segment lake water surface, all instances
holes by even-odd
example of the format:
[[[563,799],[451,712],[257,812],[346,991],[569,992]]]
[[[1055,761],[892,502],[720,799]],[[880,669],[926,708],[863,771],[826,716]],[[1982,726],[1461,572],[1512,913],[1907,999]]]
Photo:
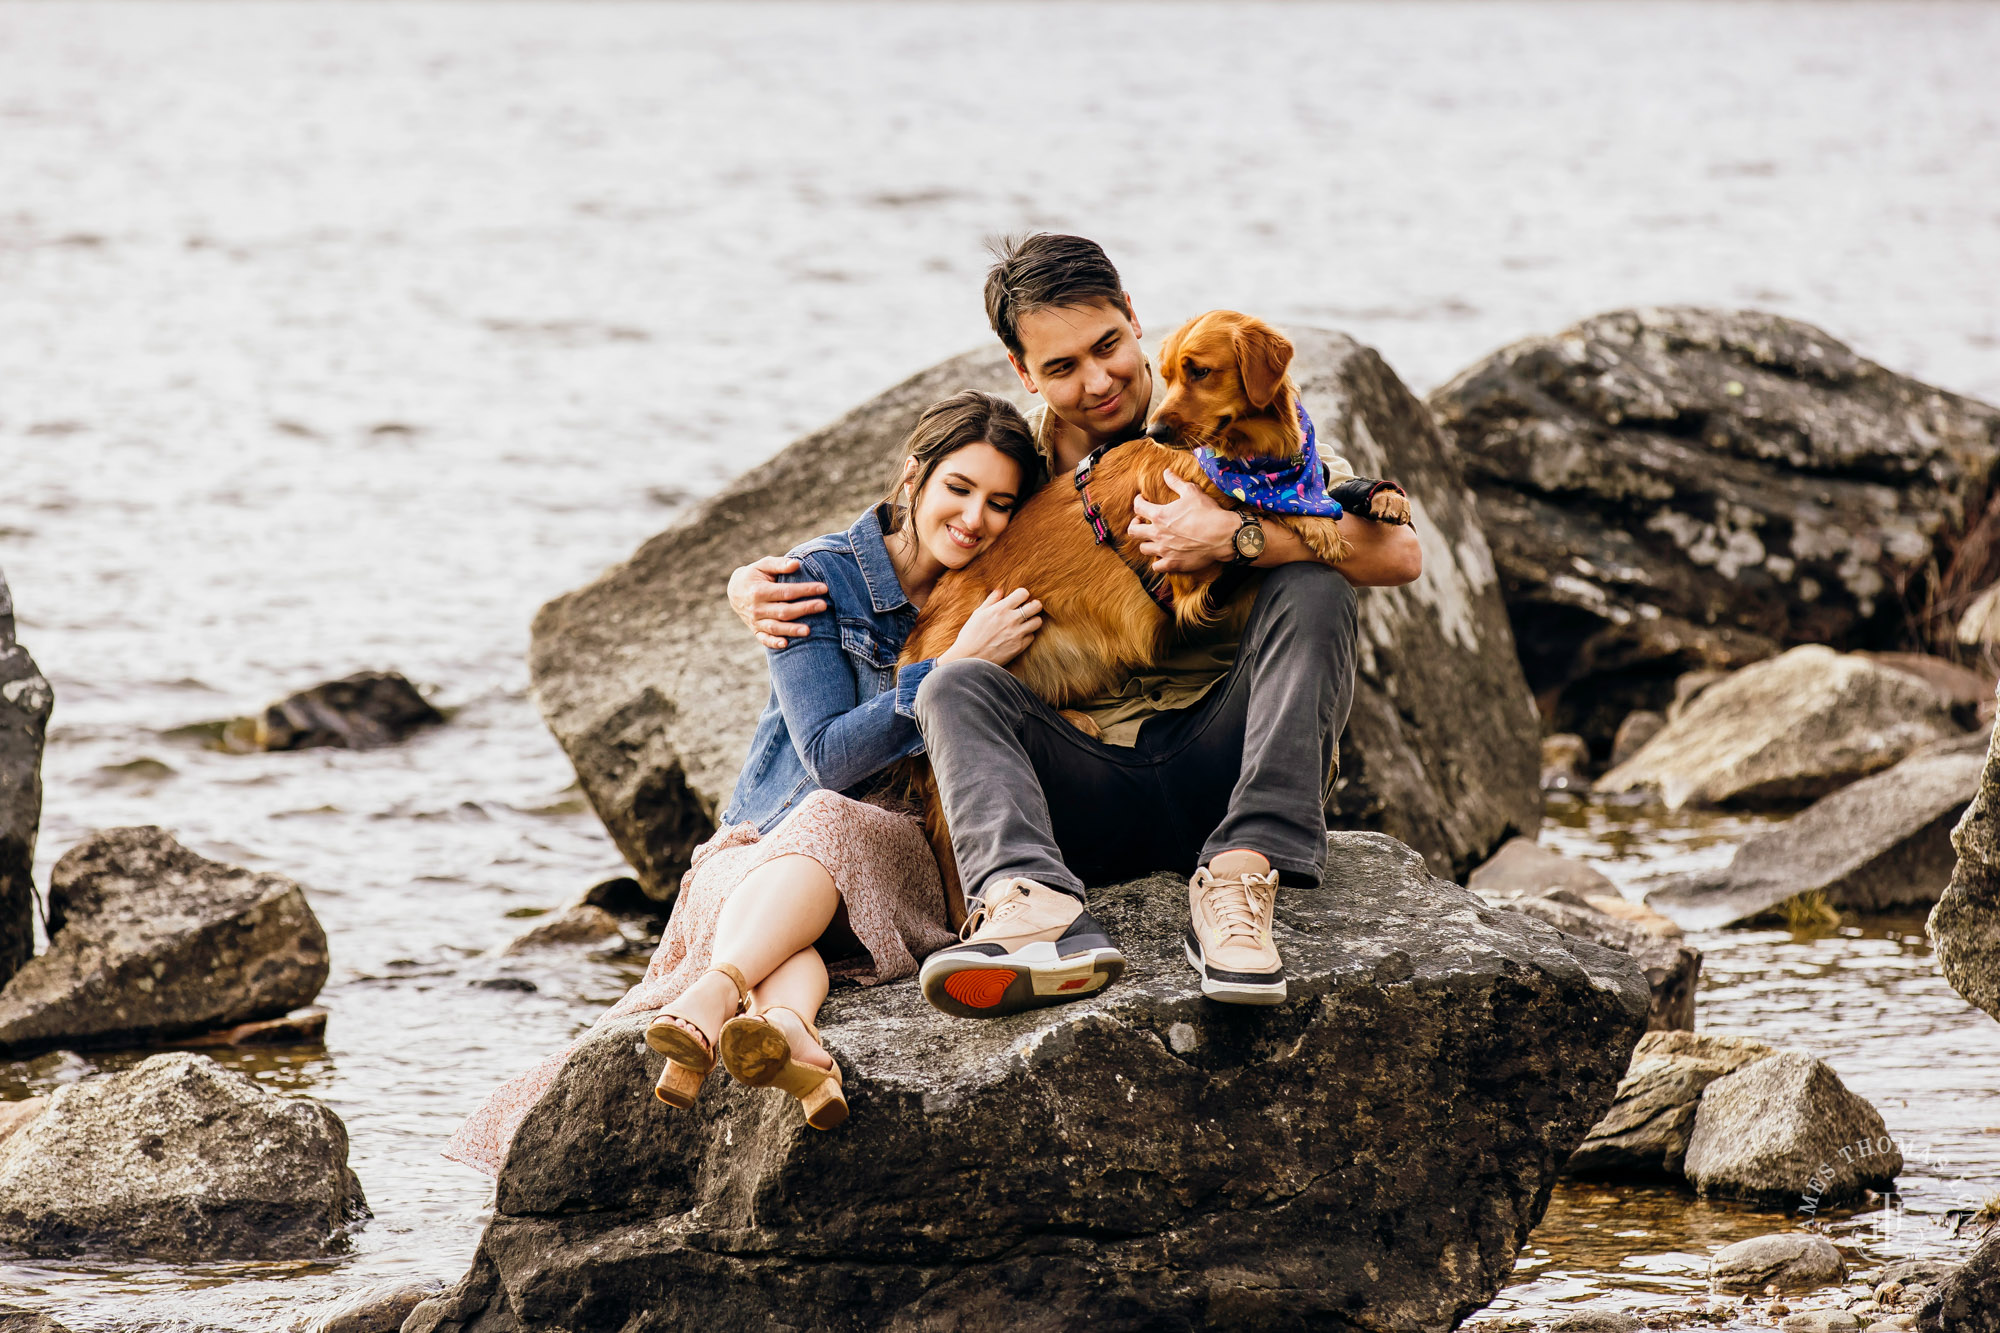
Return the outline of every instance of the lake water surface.
[[[458,1276],[479,1230],[489,1185],[436,1151],[489,1087],[573,1034],[627,982],[618,966],[562,956],[505,965],[539,990],[481,989],[525,911],[559,906],[618,863],[527,697],[523,653],[534,608],[599,571],[732,476],[896,379],[987,338],[977,292],[986,234],[1053,226],[1097,236],[1121,263],[1141,315],[1227,305],[1346,330],[1375,346],[1421,392],[1502,343],[1624,305],[1670,301],[1765,308],[1807,319],[1898,370],[2000,400],[2000,8],[1973,4],[711,5],[52,3],[0,5],[0,552],[28,644],[57,688],[39,871],[95,827],[158,822],[202,852],[303,882],[333,941],[327,1048],[235,1058],[274,1088],[322,1097],[344,1117],[374,1216],[343,1265],[196,1267],[0,1264],[0,1298],[55,1311],[74,1328],[280,1328],[315,1301],[380,1278]],[[1875,1247],[1949,1245],[1935,1222],[1965,1189],[2000,1175],[2000,1032],[1939,981],[1914,921],[1800,939],[1760,932],[1709,938],[1703,1026],[1812,1046],[1932,1157],[1905,1177],[1907,1219],[1846,1222]],[[1685,1301],[1711,1244],[1783,1222],[1659,1194],[1564,1189],[1500,1312]],[[223,755],[186,729],[369,667],[404,670],[454,712],[450,725],[388,752]],[[1580,810],[1551,823],[1549,839],[1624,878],[1725,852],[1743,829]],[[60,1055],[0,1068],[0,1094],[19,1097],[121,1062]]]

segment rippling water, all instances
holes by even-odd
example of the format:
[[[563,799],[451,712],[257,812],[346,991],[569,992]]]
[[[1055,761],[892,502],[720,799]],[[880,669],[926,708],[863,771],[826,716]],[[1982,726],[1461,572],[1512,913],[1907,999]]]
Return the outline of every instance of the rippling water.
[[[897,377],[987,338],[976,294],[983,235],[1032,225],[1082,229],[1112,247],[1145,314],[1226,304],[1352,330],[1423,390],[1500,343],[1619,305],[1670,300],[1763,307],[1813,320],[1877,359],[1955,389],[2000,399],[2000,113],[1991,94],[2000,9],[1933,4],[1160,6],[148,4],[0,5],[0,550],[29,644],[58,689],[40,870],[93,827],[160,822],[204,853],[289,874],[306,884],[334,942],[328,1047],[238,1061],[273,1086],[323,1097],[345,1118],[375,1216],[342,1266],[177,1268],[0,1265],[0,1297],[57,1310],[78,1329],[167,1324],[264,1328],[363,1280],[460,1273],[485,1207],[485,1180],[436,1157],[441,1140],[490,1085],[568,1037],[625,984],[616,966],[565,957],[509,965],[538,991],[479,989],[524,910],[557,906],[617,863],[526,697],[522,653],[533,608],[624,555],[686,503]],[[1952,1168],[1994,1173],[1993,1036],[1939,981],[1907,923],[1806,940],[1750,934],[1711,940],[1703,1023],[1811,1045],[1948,1166],[1906,1182],[1913,1204],[1942,1197]],[[1775,1220],[1564,1190],[1514,1300],[1531,1312],[1569,1300],[1678,1299],[1709,1239]],[[452,724],[387,753],[225,756],[185,730],[334,675],[387,666],[435,688]],[[1595,823],[1551,835],[1607,863],[1708,855],[1736,832]],[[0,1069],[0,1093],[36,1091],[119,1062],[58,1056]],[[1628,1252],[1586,1213],[1632,1207],[1648,1219]]]

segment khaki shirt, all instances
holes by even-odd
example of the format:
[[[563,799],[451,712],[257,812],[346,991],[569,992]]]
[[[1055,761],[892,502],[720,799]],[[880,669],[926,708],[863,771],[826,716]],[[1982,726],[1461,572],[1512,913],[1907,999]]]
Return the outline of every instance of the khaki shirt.
[[[1134,744],[1141,725],[1156,714],[1188,708],[1200,702],[1230,671],[1262,579],[1254,571],[1214,622],[1176,638],[1168,654],[1153,667],[1129,677],[1119,689],[1075,707],[1098,725],[1104,742],[1128,747]],[[1054,451],[1055,419],[1044,402],[1031,409],[1026,416],[1053,481],[1060,481],[1070,473],[1057,470]],[[1322,453],[1334,483],[1355,476],[1345,459]],[[1154,399],[1159,397],[1159,379],[1154,376]]]

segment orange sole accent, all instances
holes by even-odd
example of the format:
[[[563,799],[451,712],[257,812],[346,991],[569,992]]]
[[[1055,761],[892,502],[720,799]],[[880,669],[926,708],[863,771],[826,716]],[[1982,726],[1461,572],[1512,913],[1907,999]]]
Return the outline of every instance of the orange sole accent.
[[[1018,975],[1014,970],[972,970],[953,974],[944,981],[944,991],[954,999],[971,1008],[992,1008],[1000,1003],[1007,989]]]

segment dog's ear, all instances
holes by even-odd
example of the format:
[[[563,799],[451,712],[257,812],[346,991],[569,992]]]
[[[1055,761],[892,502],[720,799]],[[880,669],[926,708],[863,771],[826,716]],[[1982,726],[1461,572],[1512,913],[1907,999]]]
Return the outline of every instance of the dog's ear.
[[[1236,332],[1236,353],[1245,394],[1252,406],[1261,409],[1270,406],[1288,369],[1294,350],[1290,341],[1264,323],[1246,323]]]

